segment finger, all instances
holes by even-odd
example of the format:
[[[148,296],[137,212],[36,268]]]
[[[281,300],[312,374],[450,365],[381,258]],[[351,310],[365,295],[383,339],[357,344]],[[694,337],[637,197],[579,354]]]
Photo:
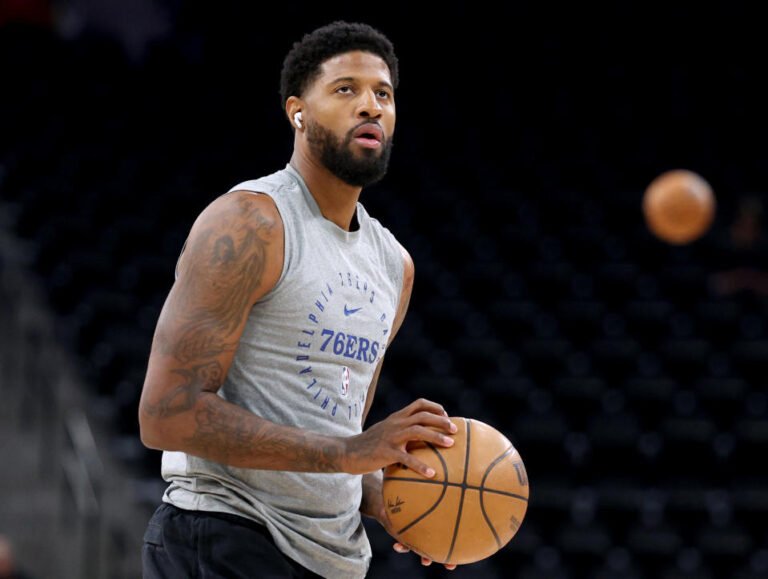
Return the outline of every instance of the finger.
[[[435,476],[435,472],[434,469],[406,452],[402,452],[399,462],[416,472],[427,478],[431,478]]]
[[[401,439],[403,442],[416,440],[426,442],[445,447],[451,447],[454,443],[454,439],[435,430],[418,425],[412,425],[401,432]]]
[[[429,566],[432,564],[432,560],[429,559],[425,557],[421,557],[421,564],[424,566]]]
[[[456,569],[457,565],[458,564],[444,564],[444,566],[447,570],[452,571]]]
[[[404,545],[398,542],[394,543],[393,548],[396,552],[401,553],[406,553],[410,552],[410,549]]]
[[[417,412],[424,411],[443,416],[448,416],[443,406],[438,403],[422,398],[420,398],[408,405],[404,410],[408,410],[407,414],[413,414]]]
[[[458,429],[456,425],[446,416],[442,416],[423,411],[410,416],[407,420],[408,423],[413,424],[417,424],[425,426],[432,426],[449,433],[456,433]]]

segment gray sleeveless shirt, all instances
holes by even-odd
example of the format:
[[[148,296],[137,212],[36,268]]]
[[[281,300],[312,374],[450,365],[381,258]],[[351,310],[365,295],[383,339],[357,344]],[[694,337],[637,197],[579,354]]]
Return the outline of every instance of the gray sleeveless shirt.
[[[358,230],[348,233],[324,218],[299,173],[288,164],[285,169],[257,180],[244,182],[231,189],[267,194],[274,200],[284,223],[285,256],[282,273],[275,287],[253,306],[233,362],[219,396],[267,420],[326,435],[347,437],[359,434],[369,384],[389,338],[402,287],[403,259],[394,236],[357,203]],[[358,578],[366,576],[372,553],[359,510],[362,492],[360,475],[304,473],[235,468],[180,452],[163,452],[162,475],[169,484],[162,500],[184,509],[234,513],[266,525],[281,551],[318,575],[336,578]]]

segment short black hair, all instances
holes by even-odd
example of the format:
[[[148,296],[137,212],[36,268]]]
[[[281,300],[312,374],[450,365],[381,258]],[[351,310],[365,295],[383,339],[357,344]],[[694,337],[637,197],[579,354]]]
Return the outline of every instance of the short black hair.
[[[301,96],[306,89],[319,74],[322,63],[338,54],[359,50],[372,53],[382,58],[388,66],[393,86],[396,88],[398,84],[398,62],[392,42],[382,33],[368,24],[334,21],[307,34],[299,41],[295,42],[284,60],[281,75],[280,93],[282,107],[290,96]]]

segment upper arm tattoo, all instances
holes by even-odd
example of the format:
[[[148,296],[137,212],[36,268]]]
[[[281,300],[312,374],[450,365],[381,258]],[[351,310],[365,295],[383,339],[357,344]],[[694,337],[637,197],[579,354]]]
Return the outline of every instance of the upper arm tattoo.
[[[232,213],[225,211],[219,215],[220,223],[199,233],[188,248],[190,254],[189,265],[180,279],[175,302],[169,314],[181,320],[173,341],[161,340],[159,346],[164,354],[170,355],[183,364],[210,359],[237,347],[237,331],[248,314],[253,294],[263,280],[269,242],[265,236],[275,225],[273,220],[261,212],[254,200],[241,199],[237,213],[237,225],[232,227]]]
[[[195,405],[198,395],[204,390],[213,391],[218,389],[223,382],[224,373],[221,365],[217,360],[203,364],[194,366],[190,368],[178,368],[171,371],[181,377],[181,382],[171,390],[156,403],[152,404],[146,404],[144,408],[148,415],[164,418],[168,418],[184,412],[190,409]]]

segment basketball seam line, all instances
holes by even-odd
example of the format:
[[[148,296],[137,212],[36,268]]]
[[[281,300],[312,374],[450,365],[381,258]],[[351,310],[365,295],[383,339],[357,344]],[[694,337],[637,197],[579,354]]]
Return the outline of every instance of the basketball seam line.
[[[471,445],[471,432],[470,421],[464,418],[466,433],[466,447],[464,469],[464,478],[461,487],[461,494],[457,516],[452,541],[448,554],[445,561],[449,561],[455,546],[459,528],[467,485],[467,480],[469,460]]]
[[[528,502],[529,498],[524,496],[495,489],[469,485],[465,485],[462,483],[453,483],[445,481],[439,481],[425,480],[417,478],[397,477],[388,476],[383,478],[386,480],[392,480],[408,482],[414,482],[428,484],[465,488],[467,490],[474,490],[487,493],[499,494],[527,502]]]
[[[480,503],[481,511],[485,519],[488,526],[491,530],[496,541],[498,548],[501,548],[502,544],[497,532],[486,512],[483,493],[481,491],[480,496]],[[480,483],[481,488],[483,487],[487,478],[494,467],[502,460],[512,452],[514,451],[514,447],[512,446],[494,460],[488,467]]]
[[[442,493],[435,503],[425,512],[417,518],[412,521],[403,528],[396,532],[398,535],[406,531],[430,514],[439,504],[447,491],[447,486],[443,486]],[[443,469],[443,476],[447,478],[447,465],[444,459],[437,449],[431,444],[427,443],[428,447],[436,454],[441,462]]]

